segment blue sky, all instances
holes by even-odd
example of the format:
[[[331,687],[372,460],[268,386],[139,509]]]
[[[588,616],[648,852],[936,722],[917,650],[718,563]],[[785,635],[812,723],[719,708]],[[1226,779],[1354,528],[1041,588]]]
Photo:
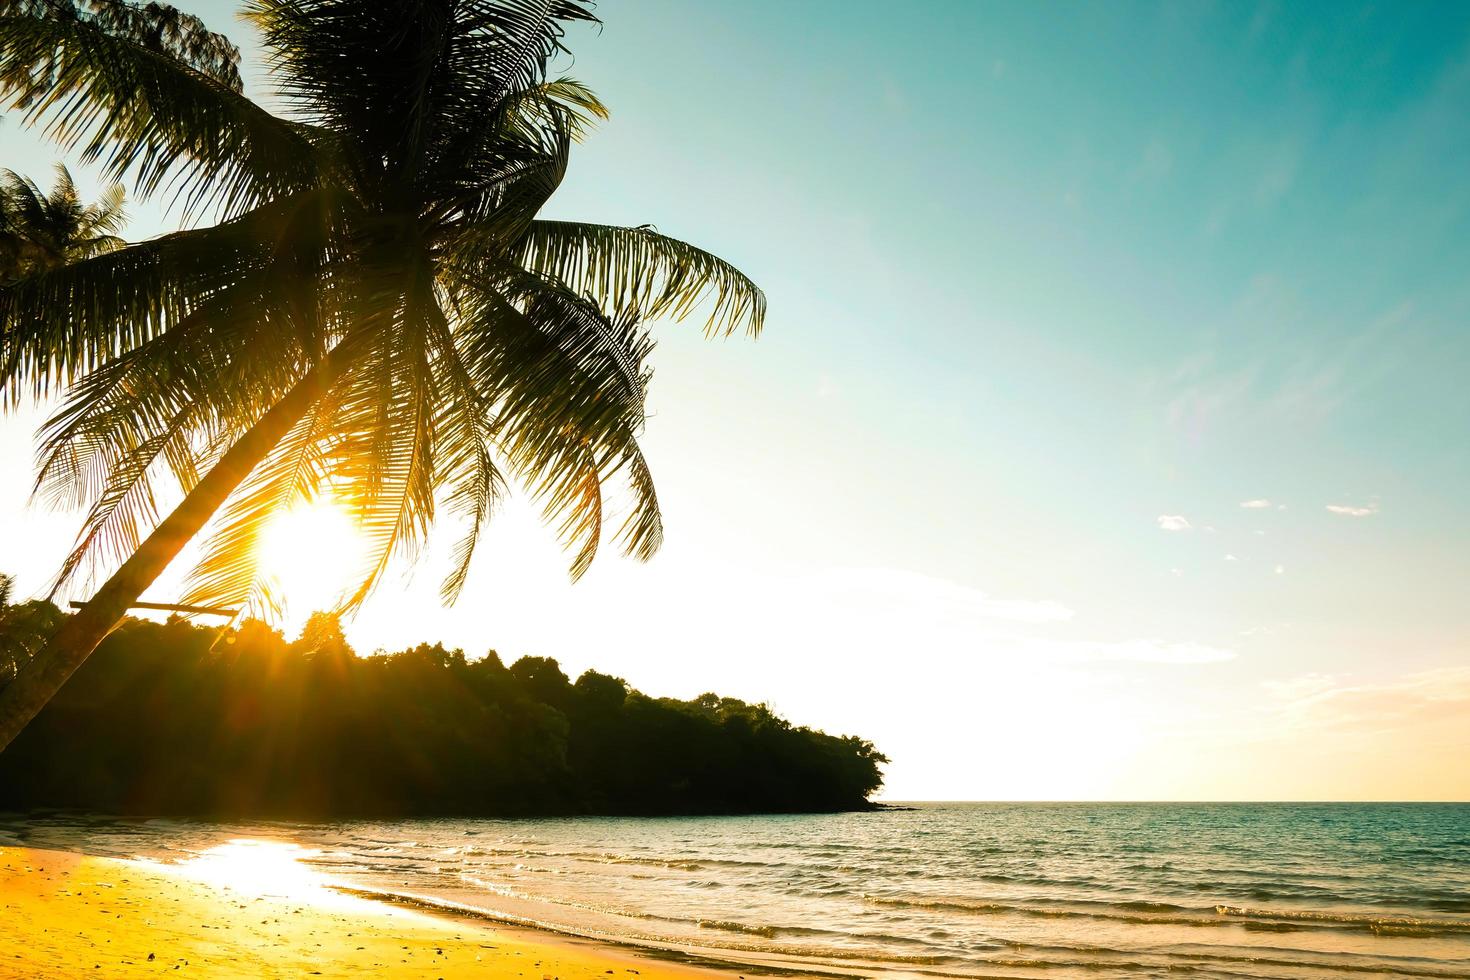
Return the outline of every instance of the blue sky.
[[[767,288],[772,313],[763,339],[704,342],[690,323],[662,330],[647,445],[668,514],[668,547],[646,568],[605,556],[581,584],[568,588],[551,539],[521,510],[508,512],[460,607],[437,611],[432,567],[384,593],[351,627],[363,649],[438,636],[471,650],[541,653],[620,674],[652,693],[724,692],[772,703],[798,720],[871,736],[891,755],[890,794],[933,798],[1470,798],[1469,528],[1463,491],[1470,483],[1470,278],[1470,14],[1456,4],[1090,4],[602,3],[603,29],[574,32],[572,72],[603,95],[614,115],[579,152],[553,214],[617,223],[651,223],[731,258]],[[0,534],[28,544],[0,561],[38,588],[75,519],[21,512],[26,416],[1,425]],[[51,152],[6,120],[2,164],[40,174]],[[207,5],[187,5],[245,42],[249,32]],[[165,228],[156,209],[140,208],[139,236]]]

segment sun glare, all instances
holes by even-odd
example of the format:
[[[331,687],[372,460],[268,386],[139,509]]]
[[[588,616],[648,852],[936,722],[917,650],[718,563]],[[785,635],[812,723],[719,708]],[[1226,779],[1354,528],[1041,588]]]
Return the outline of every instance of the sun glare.
[[[302,862],[320,852],[306,850],[294,844],[267,840],[235,839],[199,852],[194,858],[170,867],[182,875],[247,894],[301,899],[322,889],[325,879]]]
[[[320,499],[311,503],[298,505],[275,519],[262,536],[260,547],[260,567],[293,617],[303,617],[313,611],[333,609],[348,589],[354,586],[365,556],[365,543],[347,510],[341,505],[328,499]]]

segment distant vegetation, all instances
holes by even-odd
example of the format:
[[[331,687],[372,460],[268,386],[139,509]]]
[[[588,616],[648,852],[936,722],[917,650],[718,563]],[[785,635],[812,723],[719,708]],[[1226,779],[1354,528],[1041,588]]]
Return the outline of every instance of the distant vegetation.
[[[54,699],[0,757],[0,808],[65,807],[150,815],[351,817],[429,815],[667,814],[823,811],[865,808],[886,760],[868,741],[793,726],[764,707],[707,694],[690,701],[645,696],[615,677],[588,670],[572,683],[553,659],[526,656],[506,667],[494,652],[476,660],[437,644],[361,658],[353,654],[333,617],[318,614],[293,643],[261,622],[249,621],[223,633],[176,619],[165,624],[130,619],[107,639]],[[0,678],[65,616],[48,603],[36,602],[0,608]]]

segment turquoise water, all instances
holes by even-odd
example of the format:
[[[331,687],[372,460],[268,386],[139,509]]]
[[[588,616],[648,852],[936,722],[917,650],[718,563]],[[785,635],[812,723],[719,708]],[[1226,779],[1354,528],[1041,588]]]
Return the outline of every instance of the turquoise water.
[[[1470,805],[1226,804],[919,804],[913,810],[841,815],[652,819],[574,818],[568,819],[240,825],[50,817],[0,821],[0,840],[178,862],[235,838],[285,841],[302,862],[351,887],[612,940],[687,950],[751,965],[891,976],[1134,977],[1470,977]]]

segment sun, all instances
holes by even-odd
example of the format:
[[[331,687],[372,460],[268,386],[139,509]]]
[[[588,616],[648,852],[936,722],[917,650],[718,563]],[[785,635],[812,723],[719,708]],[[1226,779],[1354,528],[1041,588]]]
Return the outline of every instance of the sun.
[[[366,554],[365,541],[345,507],[329,498],[319,498],[311,502],[299,504],[273,519],[262,535],[259,547],[259,570],[267,579],[292,618],[302,618],[314,611],[334,609],[339,605],[345,593],[357,584]]]

